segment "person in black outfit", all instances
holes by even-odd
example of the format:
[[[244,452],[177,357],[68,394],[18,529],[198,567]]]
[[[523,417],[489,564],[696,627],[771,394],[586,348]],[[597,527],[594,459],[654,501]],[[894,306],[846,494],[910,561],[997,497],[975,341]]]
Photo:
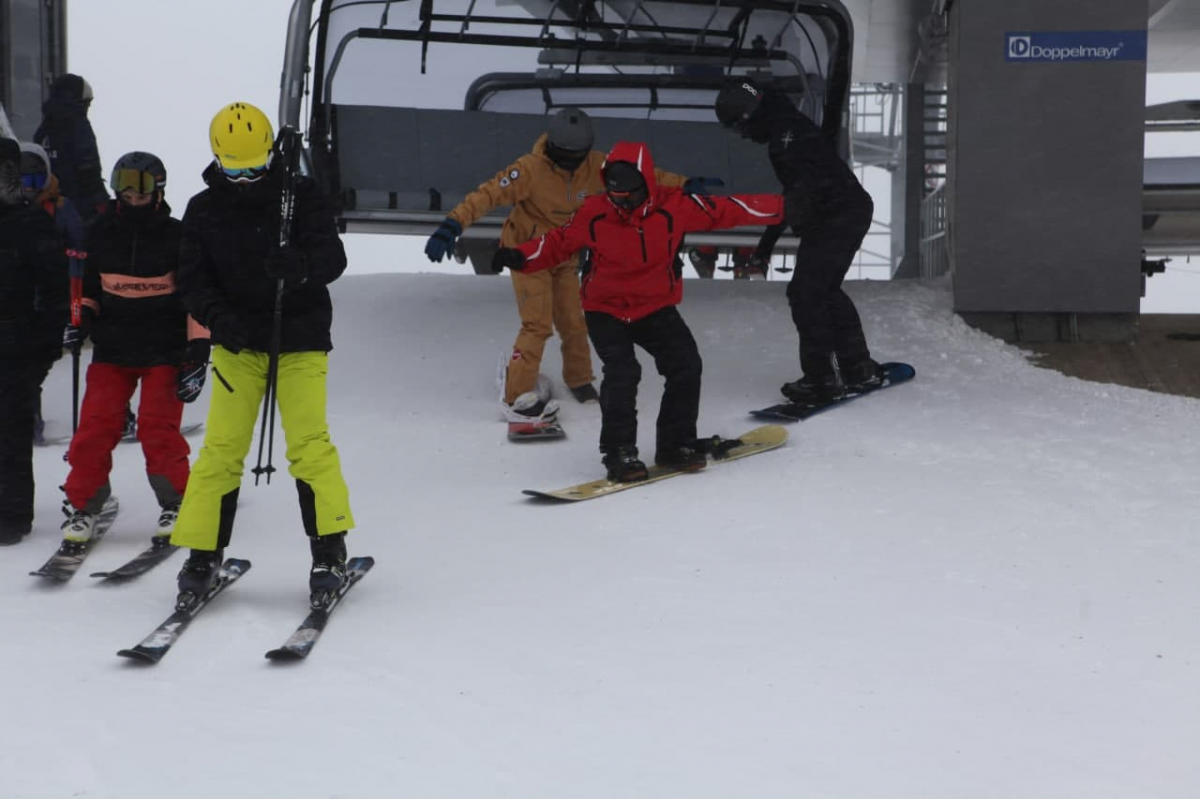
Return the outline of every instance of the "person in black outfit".
[[[100,511],[111,493],[109,482],[113,451],[122,436],[129,400],[140,384],[138,437],[145,455],[147,476],[162,510],[153,543],[163,547],[171,531],[189,477],[189,447],[180,432],[183,404],[177,393],[177,372],[186,361],[187,313],[174,285],[183,230],[165,199],[167,173],[162,161],[151,153],[136,151],[121,156],[112,169],[111,185],[118,198],[107,213],[97,219],[90,232],[80,319],[65,330],[64,344],[75,352],[89,336],[94,346],[79,422],[67,455],[71,468],[63,487],[65,493],[63,533],[65,541],[82,544],[93,536]]]
[[[87,116],[93,97],[92,87],[82,77],[68,73],[57,77],[52,84],[49,97],[43,104],[43,119],[34,134],[34,142],[41,146],[50,158],[51,171],[58,178],[62,195],[70,199],[85,223],[104,212],[108,201],[95,134]]]
[[[4,366],[0,371],[0,544],[17,544],[32,528],[34,509],[33,444],[35,401],[40,364],[61,350],[62,330],[68,319],[69,292],[66,278],[66,257],[52,219],[40,209],[26,205],[21,192],[19,144],[12,139],[0,139],[0,357]]]
[[[874,203],[845,162],[839,156],[833,142],[780,91],[763,87],[748,78],[736,78],[727,83],[718,94],[715,109],[720,123],[754,142],[768,145],[769,160],[782,185],[786,203],[786,222],[801,239],[795,271],[786,292],[800,341],[801,378],[782,386],[783,395],[795,402],[823,402],[847,392],[877,386],[883,381],[884,369],[871,358],[857,309],[841,285],[871,224]],[[785,225],[768,228],[759,243],[753,260],[766,264]]]

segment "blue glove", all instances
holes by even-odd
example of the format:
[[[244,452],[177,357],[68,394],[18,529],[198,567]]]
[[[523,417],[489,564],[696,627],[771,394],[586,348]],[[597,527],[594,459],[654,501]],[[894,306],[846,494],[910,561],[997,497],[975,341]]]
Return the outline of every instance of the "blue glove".
[[[426,243],[425,252],[431,262],[440,262],[453,247],[457,238],[462,234],[462,226],[452,218],[446,217]]]
[[[718,178],[696,177],[690,177],[685,182],[682,187],[686,193],[701,195],[707,195],[710,193],[709,188],[724,187],[724,181]]]

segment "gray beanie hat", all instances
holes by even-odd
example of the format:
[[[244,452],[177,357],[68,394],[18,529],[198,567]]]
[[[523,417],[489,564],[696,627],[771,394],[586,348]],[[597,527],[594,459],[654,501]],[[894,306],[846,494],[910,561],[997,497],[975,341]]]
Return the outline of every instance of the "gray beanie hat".
[[[581,150],[591,150],[593,143],[593,130],[590,118],[583,110],[573,107],[564,107],[551,118],[548,130],[548,143],[560,149],[576,151]]]

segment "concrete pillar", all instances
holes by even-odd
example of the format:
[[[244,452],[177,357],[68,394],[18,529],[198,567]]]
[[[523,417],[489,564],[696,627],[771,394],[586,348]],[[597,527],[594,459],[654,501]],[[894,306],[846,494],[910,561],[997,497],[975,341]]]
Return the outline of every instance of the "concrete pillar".
[[[971,323],[1009,340],[1126,340],[1134,334],[1139,304],[1143,129],[1148,0],[1006,0],[1002,3],[954,2],[950,12],[948,171],[948,212],[955,310]]]

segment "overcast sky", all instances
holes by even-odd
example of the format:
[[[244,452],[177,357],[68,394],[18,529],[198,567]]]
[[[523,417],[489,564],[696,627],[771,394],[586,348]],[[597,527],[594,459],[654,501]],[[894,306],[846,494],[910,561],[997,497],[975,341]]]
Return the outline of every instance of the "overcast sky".
[[[290,0],[207,0],[201,3],[161,0],[73,0],[68,10],[68,68],[90,80],[96,95],[91,114],[106,174],[118,156],[133,149],[149,150],[160,156],[169,170],[167,199],[181,215],[188,198],[203,188],[199,175],[212,159],[207,129],[213,115],[224,105],[239,100],[257,105],[277,121],[279,85]],[[381,236],[347,237],[352,269],[375,271],[394,263],[396,269],[431,268],[420,253],[421,242]],[[1181,258],[1171,266],[1176,274],[1153,277],[1144,311],[1200,312],[1200,257],[1187,264]],[[1200,98],[1200,77],[1193,75],[1151,75],[1147,89],[1147,103]],[[1200,156],[1200,132],[1148,136],[1148,157]],[[136,32],[149,35],[147,52],[139,53]],[[381,81],[404,82],[399,72],[380,76]],[[458,96],[439,104],[445,107],[459,107],[462,97]],[[423,77],[422,95],[437,76]]]

